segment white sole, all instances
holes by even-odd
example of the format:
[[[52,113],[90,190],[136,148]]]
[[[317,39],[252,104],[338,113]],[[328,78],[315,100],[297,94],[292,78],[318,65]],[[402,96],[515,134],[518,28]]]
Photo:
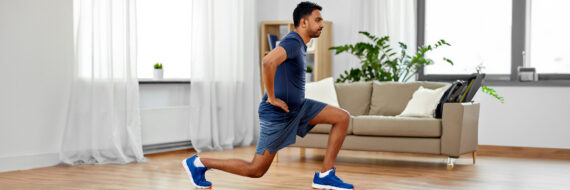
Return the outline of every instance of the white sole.
[[[314,188],[321,189],[325,189],[340,190],[352,190],[354,189],[341,188],[327,185],[323,185],[312,183],[312,187]]]
[[[182,161],[182,165],[184,166],[185,170],[189,177],[192,184],[197,188],[203,189],[210,188],[210,186],[200,186],[194,183],[192,175],[186,161],[186,159]]]

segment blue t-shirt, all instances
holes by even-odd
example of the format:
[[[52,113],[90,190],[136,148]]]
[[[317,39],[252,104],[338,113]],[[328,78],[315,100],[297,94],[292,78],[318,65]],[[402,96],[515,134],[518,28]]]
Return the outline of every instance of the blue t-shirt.
[[[274,80],[274,91],[275,97],[284,101],[288,105],[290,113],[298,112],[300,107],[305,100],[305,77],[306,65],[305,60],[307,47],[299,34],[293,31],[292,31],[282,39],[279,45],[285,49],[287,56],[286,60],[277,67]],[[266,102],[268,97],[266,92],[260,106],[260,112],[261,109],[275,113],[286,113],[281,108],[272,105]]]

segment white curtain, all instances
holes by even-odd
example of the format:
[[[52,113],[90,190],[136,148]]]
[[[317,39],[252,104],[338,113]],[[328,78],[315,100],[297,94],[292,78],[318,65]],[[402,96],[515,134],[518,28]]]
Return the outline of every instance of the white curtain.
[[[398,41],[404,42],[408,45],[408,49],[415,49],[416,43],[416,32],[417,0],[364,0],[359,2],[359,6],[355,6],[353,11],[359,13],[356,19],[352,34],[356,36],[358,31],[364,30],[369,32],[378,36],[389,36],[393,46],[398,45]],[[364,39],[362,35],[358,35],[358,39]]]
[[[378,9],[377,13],[378,23],[375,29],[378,35],[386,35],[390,36],[391,43],[393,47],[399,47],[397,42],[403,42],[408,45],[408,49],[414,51],[416,47],[416,34],[417,0],[379,0],[376,5]]]
[[[139,105],[139,93],[136,68],[135,0],[74,0],[74,23],[75,53],[74,78],[60,156],[62,162],[73,165],[82,164],[128,163],[135,161],[145,161],[142,151],[140,114]]]
[[[367,38],[357,32],[361,31],[367,31],[377,36],[390,36],[390,45],[397,50],[399,50],[398,42],[402,42],[408,45],[408,51],[413,52],[416,50],[416,34],[417,0],[361,0],[354,6],[352,11],[356,14],[353,24],[351,33],[353,41],[351,41],[352,44],[358,42],[367,40]],[[351,65],[358,65],[358,59],[351,59]]]
[[[256,36],[254,12],[255,8],[253,0],[192,0],[191,78],[190,103],[190,134],[192,145],[197,151],[222,150],[231,149],[235,146],[247,146],[256,142],[259,128],[257,109],[260,100],[259,77],[259,71],[254,42]]]

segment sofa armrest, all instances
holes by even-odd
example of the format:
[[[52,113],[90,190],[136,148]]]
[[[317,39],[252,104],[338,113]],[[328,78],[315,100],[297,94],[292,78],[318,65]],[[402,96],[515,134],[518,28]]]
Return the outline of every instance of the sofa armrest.
[[[441,151],[441,155],[458,156],[462,154],[476,151],[478,146],[478,124],[480,107],[479,103],[467,102],[469,103],[445,103],[443,107],[442,122]]]

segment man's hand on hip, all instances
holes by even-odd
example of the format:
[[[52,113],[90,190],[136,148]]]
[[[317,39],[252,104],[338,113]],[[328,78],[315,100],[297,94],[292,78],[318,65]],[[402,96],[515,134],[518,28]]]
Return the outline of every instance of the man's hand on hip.
[[[285,111],[285,112],[289,112],[288,106],[285,102],[278,98],[273,98],[275,99],[267,99],[267,101],[266,102],[278,107],[279,107]]]

